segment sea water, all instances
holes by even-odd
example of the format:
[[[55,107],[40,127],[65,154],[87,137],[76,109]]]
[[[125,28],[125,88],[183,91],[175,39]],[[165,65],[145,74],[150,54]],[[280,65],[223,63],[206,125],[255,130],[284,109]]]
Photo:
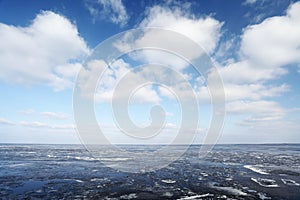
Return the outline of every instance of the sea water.
[[[190,147],[183,156],[166,167],[152,172],[128,173],[109,167],[102,162],[109,163],[113,166],[123,165],[136,162],[130,158],[118,155],[109,150],[107,156],[95,158],[81,145],[58,145],[0,144],[0,199],[22,199],[26,198],[33,199],[231,199],[300,199],[300,144],[232,145],[217,145],[205,158],[199,159],[198,154],[200,146],[195,145]],[[127,150],[141,152],[154,151],[159,146],[127,146],[119,147]],[[144,163],[135,163],[141,165]]]

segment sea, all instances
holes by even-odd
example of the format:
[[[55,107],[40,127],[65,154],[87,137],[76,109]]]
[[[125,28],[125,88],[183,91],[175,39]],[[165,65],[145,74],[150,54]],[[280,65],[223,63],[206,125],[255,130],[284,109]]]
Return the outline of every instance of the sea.
[[[0,199],[180,199],[184,200],[195,199],[300,199],[300,144],[266,144],[216,145],[206,157],[199,158],[199,145],[190,146],[186,152],[177,160],[162,168],[154,171],[141,171],[137,173],[132,173],[121,171],[102,162],[101,158],[95,158],[81,145],[10,144],[0,144]],[[110,151],[110,156],[104,159],[113,166],[123,166],[130,161]],[[131,146],[127,145],[123,147],[131,151],[154,151],[159,146],[145,146],[141,145]],[[144,163],[136,163],[141,166]]]

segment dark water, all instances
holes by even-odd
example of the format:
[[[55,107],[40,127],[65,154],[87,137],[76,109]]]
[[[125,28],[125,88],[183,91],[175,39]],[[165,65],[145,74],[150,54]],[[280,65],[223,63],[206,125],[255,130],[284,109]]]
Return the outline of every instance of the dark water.
[[[300,199],[300,145],[217,145],[209,155],[204,159],[199,160],[198,156],[199,146],[193,146],[178,160],[166,167],[154,172],[135,173],[135,174],[121,172],[103,165],[100,159],[94,159],[81,145],[13,145],[1,144],[0,149],[0,199],[7,199]],[[110,151],[110,157],[105,159],[115,165],[127,164],[125,158],[120,159]],[[131,151],[153,150],[154,146],[127,146]]]

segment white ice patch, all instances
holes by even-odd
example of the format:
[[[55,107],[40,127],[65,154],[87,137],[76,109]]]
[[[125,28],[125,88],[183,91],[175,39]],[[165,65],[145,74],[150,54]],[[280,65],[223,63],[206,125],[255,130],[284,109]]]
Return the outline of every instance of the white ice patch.
[[[266,194],[262,193],[258,193],[260,199],[262,200],[273,199],[271,197],[267,197]]]
[[[289,179],[281,179],[284,184],[289,185],[295,186],[299,186],[300,184],[293,180]]]
[[[208,193],[207,194],[197,195],[191,196],[183,197],[177,200],[191,200],[201,198],[208,197],[212,197],[215,195]]]
[[[120,199],[136,199],[137,197],[138,196],[134,193],[130,193],[132,194],[124,195],[120,196]]]
[[[234,195],[241,196],[247,196],[248,194],[238,189],[230,187],[225,187],[217,186],[214,184],[210,184],[211,187],[218,190],[227,192]]]
[[[173,194],[169,192],[165,192],[163,195],[163,196],[168,197],[172,197],[173,195]]]
[[[199,174],[203,175],[201,176],[207,177],[208,175],[209,174],[203,172]]]
[[[255,179],[257,178],[251,178],[251,180],[257,183],[261,186],[266,187],[279,187],[278,183],[277,185],[276,182],[276,181],[271,179],[267,179],[259,178]]]
[[[176,182],[175,180],[165,179],[167,180],[160,180],[165,183],[172,184]]]
[[[106,161],[111,162],[126,161],[131,160],[130,158],[120,157],[103,158],[99,158],[87,157],[73,157],[77,160],[92,161]]]
[[[258,167],[260,166],[245,165],[244,168],[250,169],[251,171],[264,175],[270,174],[266,172],[262,169]]]

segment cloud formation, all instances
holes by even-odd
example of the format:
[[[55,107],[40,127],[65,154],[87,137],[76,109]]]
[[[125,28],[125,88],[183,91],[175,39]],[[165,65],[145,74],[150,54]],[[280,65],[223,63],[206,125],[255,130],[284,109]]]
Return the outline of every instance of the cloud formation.
[[[85,5],[94,20],[97,20],[98,18],[103,19],[109,19],[112,23],[121,25],[122,26],[126,25],[129,19],[126,9],[122,2],[122,0],[85,0]]]
[[[0,124],[9,125],[15,125],[15,123],[9,120],[2,118],[0,118]]]
[[[59,112],[42,112],[41,114],[45,117],[55,119],[65,119],[69,116],[65,113]]]
[[[262,23],[249,26],[246,28],[242,36],[241,51],[245,57],[253,61],[253,63],[259,67],[265,67],[274,68],[286,65],[300,62],[300,25],[300,1],[291,5],[287,10],[286,15],[282,16],[278,16],[272,17],[265,19]]]
[[[28,27],[21,27],[0,23],[0,62],[1,70],[0,79],[5,82],[28,85],[41,84],[47,85],[54,88],[56,90],[60,90],[71,87],[74,76],[80,65],[78,61],[88,54],[89,50],[83,38],[79,36],[76,26],[63,16],[50,11],[44,11],[39,14],[36,17]]]
[[[224,82],[227,105],[228,116],[238,115],[243,118],[235,124],[250,127],[254,127],[258,130],[270,132],[270,126],[275,127],[274,124],[281,124],[276,127],[296,127],[294,122],[289,120],[290,109],[281,106],[279,102],[274,101],[272,97],[279,97],[288,92],[291,88],[288,84],[284,83],[280,84],[273,82],[278,80],[289,73],[288,69],[285,65],[299,65],[300,61],[300,28],[298,24],[300,24],[300,1],[290,5],[284,16],[277,16],[267,18],[260,23],[247,26],[244,30],[241,36],[241,44],[237,61],[230,60],[225,66],[218,64],[218,68]],[[257,1],[246,1],[251,5]]]
[[[69,129],[71,130],[75,128],[75,125],[74,124],[58,125],[51,125],[43,122],[35,121],[21,121],[18,123],[22,126],[34,128],[39,128],[54,129],[58,130],[63,129]]]
[[[174,31],[180,33],[193,40],[201,46],[207,53],[212,53],[217,45],[221,35],[221,28],[223,23],[210,16],[200,17],[196,17],[188,12],[184,12],[180,8],[176,7],[172,11],[169,7],[155,6],[150,8],[144,20],[140,23],[138,27],[144,28],[145,27],[155,27],[162,28]]]

